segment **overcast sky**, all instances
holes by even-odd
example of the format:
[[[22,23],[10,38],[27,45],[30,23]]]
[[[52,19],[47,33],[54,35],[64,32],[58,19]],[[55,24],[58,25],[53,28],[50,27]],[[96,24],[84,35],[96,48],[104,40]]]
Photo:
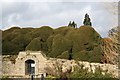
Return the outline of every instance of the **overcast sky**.
[[[109,2],[68,2],[64,2],[60,1],[62,2],[3,2],[2,5],[2,23],[0,23],[1,29],[4,30],[9,28],[13,26],[28,27],[37,27],[46,26],[50,26],[53,28],[57,28],[61,26],[65,26],[68,25],[69,21],[75,21],[79,28],[82,24],[83,26],[83,21],[85,13],[88,13],[91,19],[93,27],[94,27],[96,31],[100,33],[102,37],[107,37],[107,34],[110,29],[117,26],[118,24],[117,3]]]

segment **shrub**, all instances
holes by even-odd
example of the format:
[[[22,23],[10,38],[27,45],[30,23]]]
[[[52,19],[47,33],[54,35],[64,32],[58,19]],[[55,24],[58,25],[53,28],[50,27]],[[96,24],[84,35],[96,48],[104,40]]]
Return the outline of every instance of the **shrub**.
[[[60,54],[57,58],[65,59],[69,59],[69,55],[68,51],[63,52],[61,55]]]
[[[2,38],[3,46],[3,54],[11,54],[9,53],[15,54],[20,51],[29,50],[40,50],[44,52],[47,56],[57,58],[57,57],[61,58],[70,59],[74,58],[72,59],[94,62],[100,62],[102,50],[100,47],[101,45],[101,38],[99,34],[93,28],[89,26],[82,26],[79,28],[74,28],[65,26],[55,29],[53,29],[48,26],[44,26],[40,28],[22,28],[12,29],[4,31],[3,32],[3,40]],[[67,54],[66,52],[67,50]]]
[[[55,35],[60,34],[64,36],[70,31],[75,29],[74,28],[65,26],[58,28],[54,30],[54,33]]]
[[[2,44],[3,49],[2,47],[3,53],[4,54],[16,54],[20,51],[24,51],[26,46],[28,45],[31,40],[31,36],[27,34],[32,30],[34,29],[30,28],[20,28],[22,29],[18,28],[13,28],[3,31],[3,37],[2,41],[3,45]]]
[[[79,66],[74,66],[74,72],[72,72],[66,76],[68,76],[68,78],[82,78],[83,80],[83,78],[87,79],[87,78],[91,79],[92,78],[94,80],[96,77],[96,79],[100,78],[104,78],[102,79],[107,78],[112,78],[112,74],[110,74],[103,70],[99,67],[96,67],[96,69],[94,73],[91,71],[90,73],[86,67],[84,70],[83,66],[84,67],[83,65]],[[104,71],[104,75],[103,73]]]
[[[48,48],[48,52],[49,54],[52,50],[52,47],[54,35],[52,35],[47,39],[46,43]]]
[[[32,36],[35,38],[39,37],[44,41],[46,41],[49,36],[53,34],[53,29],[48,26],[43,26],[39,28],[37,28],[32,32]]]
[[[53,39],[52,50],[49,55],[52,57],[56,57],[60,55],[62,54],[60,53],[64,53],[63,52],[70,49],[71,47],[71,41],[65,38],[63,38],[65,37],[61,35],[60,34],[56,35]]]
[[[42,49],[42,46],[40,41],[39,38],[36,38],[32,40],[26,48],[26,50],[39,51]]]
[[[19,47],[13,43],[12,43],[9,41],[4,41],[2,44],[2,54],[5,55],[13,55],[18,53],[19,51]]]

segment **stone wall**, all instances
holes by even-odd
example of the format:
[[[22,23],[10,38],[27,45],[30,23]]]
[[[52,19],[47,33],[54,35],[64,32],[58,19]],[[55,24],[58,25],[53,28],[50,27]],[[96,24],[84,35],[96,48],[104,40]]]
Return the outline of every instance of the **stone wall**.
[[[0,79],[2,76],[2,66],[0,66]],[[0,54],[0,65],[2,65],[2,56]]]
[[[68,60],[62,59],[52,59],[52,58],[46,61],[46,67],[51,67],[52,70],[55,70],[55,65],[54,67],[55,64],[61,66],[62,68],[62,73],[64,73],[71,69],[71,71],[74,71],[74,66],[78,66],[83,65],[84,67],[82,68],[86,69],[84,68],[88,68],[89,73],[91,71],[94,73],[97,67],[98,69],[99,67],[103,70],[108,72],[106,73],[109,73],[113,75],[113,77],[116,77],[117,79],[118,75],[118,66],[117,65],[107,64],[93,63],[91,63],[83,61]]]
[[[3,68],[3,74],[7,76],[9,75],[10,76],[15,76],[24,77],[22,76],[27,77],[30,75],[25,75],[25,61],[30,59],[34,61],[35,61],[35,75],[40,75],[38,74],[44,73],[44,68],[45,64],[44,60],[45,62],[46,60],[45,56],[44,58],[40,51],[35,52],[35,51],[30,52],[32,51],[27,51],[25,52],[20,52],[18,56],[16,57],[18,58],[13,59],[13,56],[7,55],[8,56],[3,56],[3,66],[2,64]],[[13,60],[11,60],[12,57]]]
[[[84,68],[88,68],[88,71],[92,71],[94,72],[97,66],[98,67],[99,67],[103,69],[103,70],[107,70],[108,73],[112,73],[113,75],[113,77],[118,77],[118,66],[116,65],[108,64],[92,63],[87,62],[83,61],[68,60],[64,59],[48,58],[39,51],[38,52],[32,51],[23,51],[25,52],[20,52],[18,56],[14,56],[14,57],[9,55],[5,56],[3,56],[3,66],[2,64],[3,70],[3,76],[18,77],[29,77],[29,75],[25,75],[25,61],[30,59],[35,61],[35,75],[38,77],[40,77],[40,74],[44,74],[48,72],[48,71],[50,71],[45,69],[49,68],[53,71],[55,71],[56,66],[58,66],[62,68],[62,71],[63,73],[69,70],[74,71],[74,66],[77,66],[75,65],[79,66],[78,63],[81,65],[84,65]]]
[[[2,70],[3,68],[2,73],[6,75],[11,75],[16,74],[14,72],[15,68],[15,64],[14,64],[8,59],[4,59],[3,61],[2,68]]]

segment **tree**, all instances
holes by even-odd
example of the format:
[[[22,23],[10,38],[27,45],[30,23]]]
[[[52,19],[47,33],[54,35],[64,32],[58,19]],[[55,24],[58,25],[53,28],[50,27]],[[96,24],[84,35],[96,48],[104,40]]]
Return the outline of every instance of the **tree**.
[[[92,26],[91,19],[90,19],[88,14],[86,12],[85,17],[83,24],[86,25]]]
[[[69,26],[71,26],[71,20],[68,25]]]
[[[77,28],[77,24],[73,21],[71,24],[71,20],[68,25],[68,27],[70,27]]]

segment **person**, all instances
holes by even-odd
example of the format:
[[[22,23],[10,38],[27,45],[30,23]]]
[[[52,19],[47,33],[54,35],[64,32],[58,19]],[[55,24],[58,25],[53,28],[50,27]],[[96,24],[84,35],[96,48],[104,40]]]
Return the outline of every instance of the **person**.
[[[41,74],[41,79],[39,80],[44,80],[44,76],[45,75]]]
[[[31,80],[34,80],[34,75],[31,75]]]

